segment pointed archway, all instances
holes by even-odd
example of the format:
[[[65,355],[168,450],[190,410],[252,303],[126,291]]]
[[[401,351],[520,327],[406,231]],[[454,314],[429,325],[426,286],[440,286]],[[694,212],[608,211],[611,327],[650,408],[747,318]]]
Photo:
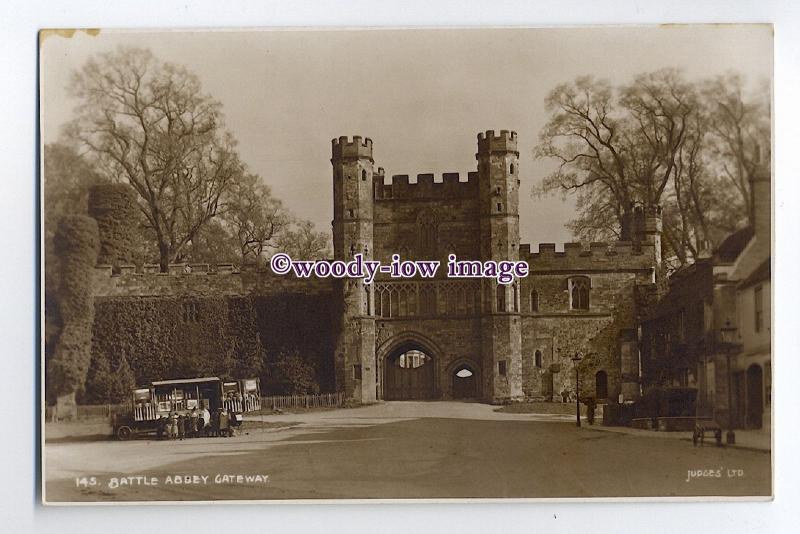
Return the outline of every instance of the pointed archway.
[[[426,400],[435,398],[436,391],[434,362],[433,358],[423,346],[413,343],[400,345],[386,356],[384,363],[384,399],[389,400]]]
[[[452,386],[453,398],[459,400],[469,400],[477,398],[477,378],[476,373],[467,366],[463,366],[452,374]]]
[[[477,363],[468,358],[461,358],[449,364],[446,370],[449,390],[448,397],[457,400],[476,400],[481,398],[481,370]]]

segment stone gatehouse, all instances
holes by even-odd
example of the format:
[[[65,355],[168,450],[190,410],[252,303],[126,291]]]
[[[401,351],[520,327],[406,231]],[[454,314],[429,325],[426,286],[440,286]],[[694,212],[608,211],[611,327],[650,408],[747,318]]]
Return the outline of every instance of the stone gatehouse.
[[[324,388],[343,391],[353,400],[469,398],[500,402],[528,399],[561,400],[575,395],[575,354],[583,356],[577,367],[581,395],[593,394],[600,398],[635,398],[639,393],[639,357],[636,324],[641,311],[639,289],[653,284],[660,259],[660,209],[635,209],[628,241],[589,244],[567,243],[561,252],[552,243],[541,243],[536,251],[519,240],[519,193],[531,185],[520,170],[517,133],[505,131],[478,134],[476,171],[465,176],[420,174],[413,180],[406,175],[388,176],[375,164],[372,139],[341,137],[332,141],[334,258],[346,260],[359,253],[388,264],[395,253],[403,259],[434,259],[445,264],[450,253],[462,260],[525,260],[531,274],[506,286],[491,279],[450,279],[441,267],[434,279],[393,279],[380,274],[370,286],[360,280],[298,279],[261,270],[203,265],[172,265],[169,273],[157,273],[157,266],[123,267],[113,275],[110,267],[97,266],[94,287],[96,299],[105,304],[146,299],[167,299],[190,302],[199,299],[251,299],[248,327],[265,347],[278,337],[284,346],[293,335],[300,351],[313,351],[329,378],[321,380]],[[201,316],[195,324],[173,329],[171,335],[176,338],[206,327]],[[146,376],[133,348],[127,356],[139,375]],[[226,328],[238,328],[239,315],[228,314]],[[114,333],[106,332],[105,346],[114,347]],[[213,357],[206,346],[198,358]]]
[[[531,275],[506,286],[489,279],[449,279],[441,268],[435,280],[398,280],[382,275],[370,286],[357,279],[338,283],[334,295],[343,306],[337,331],[335,362],[337,386],[358,400],[469,397],[496,402],[567,397],[575,391],[574,355],[584,356],[578,367],[582,395],[594,393],[600,398],[637,397],[639,389],[639,366],[636,327],[636,287],[653,283],[660,254],[660,209],[635,209],[630,241],[613,243],[567,243],[562,253],[552,244],[540,244],[536,253],[519,239],[519,189],[531,187],[521,178],[517,133],[504,131],[478,134],[477,170],[464,177],[448,172],[438,179],[431,174],[419,174],[413,182],[406,174],[387,179],[384,169],[375,165],[371,139],[341,137],[332,141],[334,196],[333,238],[335,259],[346,260],[359,253],[387,264],[395,252],[403,259],[434,259],[445,264],[450,253],[467,260],[526,260]]]

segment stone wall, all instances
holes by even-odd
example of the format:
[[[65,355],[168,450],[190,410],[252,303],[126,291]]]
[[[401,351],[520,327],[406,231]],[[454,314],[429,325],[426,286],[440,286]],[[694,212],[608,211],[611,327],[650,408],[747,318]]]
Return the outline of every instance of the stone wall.
[[[479,398],[496,402],[523,399],[558,399],[576,389],[572,358],[577,352],[585,357],[579,367],[582,394],[595,394],[596,373],[607,372],[609,398],[621,392],[634,397],[638,388],[637,288],[654,282],[657,240],[589,244],[567,243],[559,253],[554,244],[540,244],[536,253],[519,241],[518,196],[522,182],[519,173],[516,133],[491,131],[478,135],[478,171],[463,178],[449,172],[440,179],[422,173],[413,181],[401,174],[387,181],[382,168],[374,166],[371,139],[357,137],[332,139],[334,194],[334,252],[336,259],[349,259],[356,251],[388,264],[395,252],[405,259],[437,259],[441,262],[438,277],[445,277],[447,256],[453,252],[461,259],[520,259],[528,262],[531,274],[506,290],[505,309],[497,310],[496,282],[434,281],[443,288],[431,305],[437,311],[423,310],[420,298],[431,293],[416,287],[398,293],[398,316],[391,305],[387,316],[381,305],[386,275],[379,276],[374,287],[349,292],[329,279],[298,279],[250,269],[236,270],[230,265],[169,265],[169,273],[158,273],[157,266],[147,265],[139,272],[132,266],[96,268],[93,277],[95,297],[108,302],[163,299],[179,309],[181,299],[245,299],[254,306],[255,328],[263,346],[274,354],[296,346],[312,355],[323,375],[333,377],[325,386],[346,392],[351,399],[368,401],[380,397],[386,358],[414,346],[433,357],[435,397],[452,397],[452,374],[464,364],[478,374]],[[589,309],[571,309],[569,278],[583,276],[591,284]],[[538,293],[538,306],[532,306],[531,293]],[[542,351],[541,365],[536,365],[535,351]],[[313,338],[313,347],[303,344]]]
[[[480,318],[458,317],[458,318],[392,319],[376,318],[376,348],[377,376],[382,378],[386,358],[393,355],[394,350],[410,342],[434,359],[435,397],[448,398],[452,397],[452,375],[459,363],[468,363],[479,376],[483,375],[482,363],[480,357]],[[479,390],[479,398],[483,397]]]
[[[630,242],[619,241],[614,243],[592,243],[586,246],[580,243],[565,243],[562,251],[556,251],[555,243],[542,243],[538,245],[538,252],[531,252],[531,244],[520,244],[520,258],[528,261],[532,273],[537,272],[576,270],[588,271],[597,270],[605,271],[634,270],[646,271],[652,275],[654,264],[654,245],[646,243],[635,244]]]
[[[479,244],[475,237],[479,231],[477,185],[477,173],[471,173],[469,182],[459,182],[457,173],[445,175],[446,181],[439,183],[433,182],[433,175],[420,175],[417,183],[409,183],[407,176],[395,176],[391,184],[376,188],[373,226],[375,258],[385,263],[391,261],[392,254],[399,253],[402,259],[437,259],[445,265],[448,254],[453,253],[462,258],[479,258]],[[429,222],[433,223],[436,242],[435,253],[431,256],[420,249],[422,226]]]
[[[584,358],[579,365],[582,395],[596,395],[594,380],[598,371],[607,373],[608,397],[615,399],[622,390],[623,374],[629,374],[632,369],[624,369],[621,361],[623,333],[633,330],[636,324],[636,309],[633,296],[635,286],[645,271],[582,271],[571,269],[560,273],[534,274],[523,280],[521,300],[522,335],[523,388],[526,398],[559,400],[562,392],[570,394],[575,392],[575,379],[573,358],[577,353]],[[568,291],[568,278],[577,274],[588,277],[591,282],[589,310],[571,310]],[[539,310],[534,312],[530,307],[531,292],[535,289],[539,296]],[[542,355],[541,367],[536,367],[535,354],[538,349]],[[638,353],[634,362],[638,369]]]
[[[225,266],[220,269],[187,269],[176,265],[171,273],[136,272],[131,268],[112,276],[109,268],[101,267],[94,271],[94,297],[101,312],[95,320],[94,354],[117,358],[125,356],[140,383],[155,379],[172,378],[200,374],[236,374],[256,365],[262,358],[257,352],[262,349],[269,360],[295,351],[316,370],[318,384],[325,391],[335,391],[333,348],[334,315],[338,312],[329,279],[299,279],[256,270],[234,271]],[[252,360],[245,367],[237,359],[244,347],[250,346],[243,355]],[[185,307],[190,305],[192,318],[186,321]]]
[[[254,269],[234,270],[230,264],[218,265],[212,267],[206,264],[175,264],[170,266],[170,273],[153,272],[158,266],[145,266],[143,270],[137,271],[134,266],[124,266],[120,274],[112,274],[111,266],[99,266],[94,270],[93,285],[95,297],[128,297],[194,295],[237,295],[291,293],[317,294],[330,293],[332,289],[331,279],[316,278],[300,279],[291,274],[283,276],[275,275],[271,271]]]

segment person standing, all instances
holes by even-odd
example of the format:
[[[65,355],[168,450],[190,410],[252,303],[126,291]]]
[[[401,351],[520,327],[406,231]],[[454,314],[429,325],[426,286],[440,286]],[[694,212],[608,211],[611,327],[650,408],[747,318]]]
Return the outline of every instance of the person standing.
[[[219,414],[219,435],[222,436],[230,437],[230,425],[229,416],[227,411],[224,407]]]
[[[587,419],[590,426],[594,424],[596,404],[595,398],[593,396],[589,396],[586,400],[587,412]]]
[[[203,410],[201,414],[202,422],[204,433],[207,433],[209,430],[209,426],[211,422],[211,414],[208,408],[208,404],[204,404]]]
[[[220,419],[219,415],[220,415],[221,408],[219,408],[212,413],[211,414],[211,435],[217,437],[215,436],[219,436],[219,425]]]
[[[165,418],[161,415],[159,415],[156,421],[157,439],[162,440],[164,437],[166,426],[166,422]]]
[[[190,423],[189,426],[189,437],[197,437],[198,431],[199,415],[197,411],[196,407],[192,409],[189,418]]]
[[[186,418],[184,414],[180,414],[177,419],[177,429],[178,439],[183,440],[185,436],[186,430]]]
[[[169,430],[168,434],[170,439],[175,439],[177,436],[177,413],[173,411],[170,413],[169,420]]]

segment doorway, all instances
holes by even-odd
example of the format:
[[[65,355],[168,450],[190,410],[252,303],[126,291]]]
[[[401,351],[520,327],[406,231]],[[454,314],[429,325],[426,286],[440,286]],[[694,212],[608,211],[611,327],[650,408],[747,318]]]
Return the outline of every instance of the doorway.
[[[434,380],[434,359],[420,347],[405,347],[390,354],[386,359],[385,367],[384,399],[389,400],[424,400],[434,398],[435,393]]]
[[[761,367],[756,364],[752,364],[747,371],[747,428],[754,429],[760,429],[762,425],[763,405],[763,373]]]
[[[461,365],[454,370],[452,377],[452,390],[454,399],[473,399],[477,398],[477,376],[473,369],[466,365]]]

